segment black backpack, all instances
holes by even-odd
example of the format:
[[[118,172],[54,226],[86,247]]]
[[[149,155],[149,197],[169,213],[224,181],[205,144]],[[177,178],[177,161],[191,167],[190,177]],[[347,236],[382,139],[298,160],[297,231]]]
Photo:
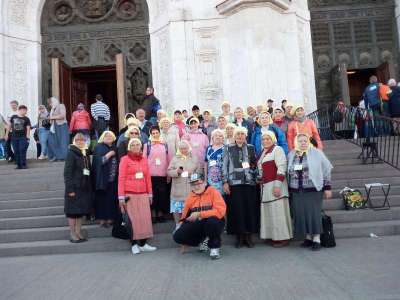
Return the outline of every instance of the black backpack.
[[[325,214],[325,212],[322,212],[322,223],[323,231],[320,237],[321,242],[321,246],[327,248],[331,248],[336,246],[336,243],[334,234],[333,229],[333,225],[331,217]]]

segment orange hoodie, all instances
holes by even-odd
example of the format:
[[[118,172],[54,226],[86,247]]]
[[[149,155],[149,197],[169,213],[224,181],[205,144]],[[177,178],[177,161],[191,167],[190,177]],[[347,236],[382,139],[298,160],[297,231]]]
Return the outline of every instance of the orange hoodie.
[[[225,216],[226,210],[226,205],[220,193],[213,187],[209,186],[201,195],[191,192],[185,201],[185,205],[182,214],[182,218],[188,218],[192,212],[200,212],[200,216],[203,220],[205,218],[216,217],[221,220]]]

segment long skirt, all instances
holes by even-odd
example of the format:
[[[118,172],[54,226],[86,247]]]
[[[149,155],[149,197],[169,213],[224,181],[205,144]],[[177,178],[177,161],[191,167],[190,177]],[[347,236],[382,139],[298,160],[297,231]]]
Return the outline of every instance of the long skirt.
[[[236,186],[230,186],[230,195],[227,196],[227,232],[230,234],[236,234],[257,233],[259,228],[259,203],[257,196],[256,186],[246,185],[238,185]]]
[[[153,231],[149,199],[147,194],[126,194],[130,199],[127,203],[127,212],[129,216],[132,226],[133,233],[132,240],[136,240],[147,239],[153,237]]]
[[[293,210],[294,232],[296,237],[301,237],[307,234],[318,234],[322,233],[322,221],[321,212],[323,200],[323,191],[319,192],[295,192],[291,194],[292,198],[291,202]]]
[[[101,220],[115,220],[118,210],[118,202],[117,185],[117,181],[113,182],[110,182],[105,190],[100,190],[96,191],[95,196],[95,215],[96,219]]]
[[[260,235],[261,239],[271,239],[274,241],[290,240],[293,237],[289,203],[288,198],[286,197],[276,200],[272,193],[274,184],[275,183],[271,182],[263,185],[263,189],[261,206]],[[287,195],[287,187],[284,192],[282,188],[282,193]]]
[[[151,208],[156,212],[160,212],[164,214],[170,213],[169,212],[170,206],[170,202],[168,196],[168,194],[167,177],[152,176],[151,178],[153,190],[153,202]]]
[[[50,132],[48,138],[48,155],[49,159],[53,159],[54,158],[58,160],[63,160],[66,158],[68,150],[69,140],[69,135],[68,126],[65,122],[65,124],[59,125],[54,125],[54,132]]]

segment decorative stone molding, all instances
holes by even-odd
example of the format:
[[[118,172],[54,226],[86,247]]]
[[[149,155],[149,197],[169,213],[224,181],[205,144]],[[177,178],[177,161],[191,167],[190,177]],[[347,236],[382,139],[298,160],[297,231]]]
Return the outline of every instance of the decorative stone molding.
[[[289,9],[291,0],[226,0],[216,6],[218,12],[223,15],[232,15],[244,9],[251,7],[270,6],[279,10],[285,11]]]
[[[9,11],[10,21],[14,24],[22,26],[24,26],[26,22],[26,15],[27,1],[25,0],[11,0],[8,5],[9,9]]]
[[[26,50],[28,45],[21,43],[15,42],[11,42],[9,50],[12,55],[10,62],[10,73],[12,85],[12,99],[14,99],[26,103],[27,99],[26,97],[27,95],[28,80],[27,76],[28,72],[27,51]]]

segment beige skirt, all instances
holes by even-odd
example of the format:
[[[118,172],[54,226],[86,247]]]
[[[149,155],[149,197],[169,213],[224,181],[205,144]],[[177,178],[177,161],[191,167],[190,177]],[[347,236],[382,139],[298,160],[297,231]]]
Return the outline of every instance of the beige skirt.
[[[151,215],[150,205],[149,198],[147,194],[127,194],[130,198],[127,204],[127,212],[129,216],[132,226],[133,233],[132,240],[138,240],[145,239],[153,237],[153,229]]]

